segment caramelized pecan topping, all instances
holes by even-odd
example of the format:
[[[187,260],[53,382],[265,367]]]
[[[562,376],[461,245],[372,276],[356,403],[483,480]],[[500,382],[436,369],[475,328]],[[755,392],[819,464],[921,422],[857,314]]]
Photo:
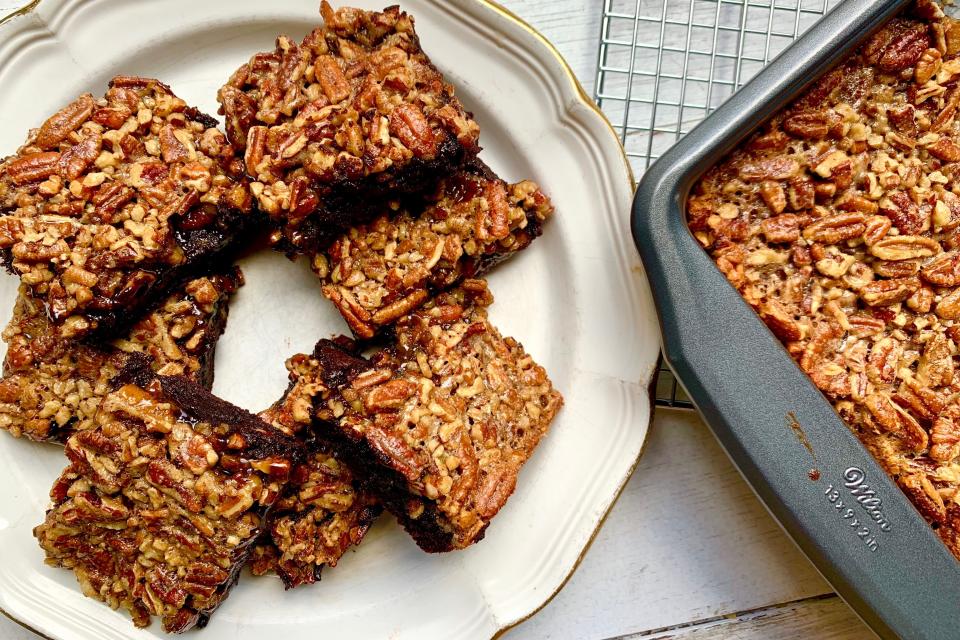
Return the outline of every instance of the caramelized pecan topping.
[[[483,280],[468,279],[459,287],[437,296],[395,324],[393,341],[366,361],[349,355],[328,340],[319,343],[312,357],[298,356],[292,362],[302,384],[323,385],[329,392],[316,395],[307,413],[354,468],[365,472],[365,481],[387,509],[393,512],[422,548],[433,552],[467,547],[481,538],[485,529],[512,493],[519,473],[564,402],[545,373],[513,338],[504,338],[490,323],[485,309],[493,300]]]
[[[195,211],[213,212],[204,226],[214,231],[223,211],[242,218],[251,204],[241,164],[224,135],[211,126],[209,118],[192,109],[161,82],[145,78],[120,77],[113,80],[105,96],[98,100],[86,93],[34,130],[17,153],[0,164],[0,249],[9,259],[9,266],[36,299],[42,301],[62,337],[74,339],[118,322],[118,316],[138,310],[164,292],[155,286],[169,282],[168,274],[195,258],[194,249],[183,233],[182,220],[196,220]]]
[[[70,464],[50,491],[53,504],[44,521],[34,532],[51,565],[72,568],[86,595],[100,599],[111,606],[128,610],[137,626],[149,626],[152,616],[161,617],[166,632],[181,632],[204,623],[227,596],[263,527],[263,521],[303,452],[299,443],[253,416],[218,399],[182,377],[158,377],[122,387],[103,398],[94,429],[77,432],[65,444]]]
[[[750,303],[854,431],[932,523],[954,554],[960,557],[960,434],[957,427],[960,380],[955,374],[960,336],[960,236],[960,182],[960,124],[957,120],[960,71],[960,23],[946,16],[935,2],[923,0],[882,29],[846,61],[769,122],[757,134],[704,175],[693,190],[687,206],[690,228],[740,294]]]
[[[146,363],[159,374],[185,376],[209,388],[213,377],[213,353],[226,321],[229,297],[243,281],[240,271],[199,278],[186,283],[132,327],[127,334],[109,343],[79,343],[61,338],[47,317],[42,303],[31,296],[27,287],[21,287],[11,320],[2,334],[7,350],[0,387],[0,429],[34,440],[64,442],[72,433],[92,428],[94,418],[103,398],[135,364]],[[79,270],[72,272],[68,269],[65,278],[81,281],[92,276]]]
[[[479,127],[454,94],[454,90],[421,49],[412,18],[394,5],[379,13],[344,7],[334,11],[325,0],[320,9],[325,22],[299,43],[280,35],[275,51],[256,54],[238,69],[218,94],[227,125],[227,134],[238,153],[242,153],[257,201],[282,229],[289,243],[305,249],[316,241],[301,228],[307,218],[328,219],[329,196],[366,198],[387,193],[418,191],[478,152]]]
[[[444,290],[467,278],[474,277],[528,245],[540,234],[542,225],[554,210],[550,201],[532,181],[508,185],[484,168],[458,172],[442,181],[435,194],[420,209],[406,208],[400,211],[384,213],[369,223],[355,226],[312,257],[311,266],[322,282],[324,295],[334,303],[358,338],[371,339],[379,329],[410,313],[427,300],[430,292]]]

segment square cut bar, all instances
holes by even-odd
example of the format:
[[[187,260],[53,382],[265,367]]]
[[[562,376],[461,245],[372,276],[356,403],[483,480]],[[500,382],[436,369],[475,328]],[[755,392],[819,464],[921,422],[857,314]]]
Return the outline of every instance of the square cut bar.
[[[380,13],[345,7],[334,11],[325,0],[320,7],[324,22],[299,44],[280,35],[275,51],[256,54],[235,72],[218,94],[228,136],[235,148],[243,154],[255,197],[280,229],[275,239],[283,238],[294,247],[308,250],[331,224],[345,230],[356,218],[358,201],[427,188],[478,152],[479,127],[421,48],[412,17],[393,6]]]
[[[93,333],[111,336],[197,270],[202,271],[256,220],[242,164],[213,119],[188,106],[160,81],[135,77],[115,77],[102,100],[85,93],[33,130],[17,153],[0,164],[0,255],[36,299],[42,301],[63,337],[74,338]]]
[[[239,268],[229,272],[195,279],[175,290],[163,303],[134,325],[127,335],[108,343],[79,343],[61,338],[47,316],[42,303],[31,296],[25,286],[21,287],[12,318],[2,335],[8,347],[0,387],[0,429],[34,440],[64,442],[73,432],[90,428],[103,397],[122,383],[132,369],[146,365],[162,375],[185,375],[208,389],[212,387],[214,355],[217,342],[226,325],[229,297],[243,281]]]
[[[686,209],[689,227],[742,297],[753,307],[854,432],[927,519],[954,555],[960,558],[960,380],[956,367],[960,338],[960,84],[960,21],[948,18],[934,1],[918,0],[710,170],[693,187]]]
[[[478,159],[442,180],[435,191],[425,202],[383,213],[371,222],[353,227],[312,258],[311,266],[322,282],[324,295],[335,304],[355,335],[362,339],[372,338],[380,329],[417,308],[434,292],[449,288],[464,279],[481,275],[496,264],[528,246],[541,233],[543,224],[553,211],[550,201],[531,180],[508,185]]]
[[[128,610],[137,626],[149,626],[153,615],[161,618],[166,632],[180,632],[204,624],[227,596],[263,527],[265,515],[277,498],[293,467],[305,453],[300,443],[252,415],[218,398],[185,378],[146,375],[106,396],[97,415],[95,429],[76,433],[67,441],[66,452],[71,463],[50,491],[53,505],[34,532],[51,565],[73,569],[85,595]]]
[[[334,451],[346,461],[380,502],[395,515],[421,548],[432,553],[464,548],[481,539],[489,523],[514,490],[521,469],[564,402],[544,372],[513,338],[503,338],[487,319],[486,307],[493,301],[483,280],[466,280],[462,286],[442,294],[396,324],[396,342],[364,361],[355,359],[333,342],[321,341],[313,354],[331,389],[341,389],[327,400],[313,403],[317,431],[333,443]]]
[[[311,433],[311,407],[316,398],[329,398],[330,392],[319,379],[317,361],[301,354],[288,360],[287,365],[291,378],[291,384],[283,399],[259,415],[263,420],[283,431],[306,440],[309,455],[293,469],[290,480],[269,517],[268,531],[255,546],[251,559],[251,569],[256,576],[276,571],[287,589],[318,581],[323,566],[333,567],[349,548],[360,543],[370,526],[382,510],[370,494],[362,488],[350,469],[333,454],[328,444]]]

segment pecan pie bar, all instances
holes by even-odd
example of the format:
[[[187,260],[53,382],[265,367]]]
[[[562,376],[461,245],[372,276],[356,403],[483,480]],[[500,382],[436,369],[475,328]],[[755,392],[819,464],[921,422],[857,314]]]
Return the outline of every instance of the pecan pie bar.
[[[705,175],[694,188],[686,206],[690,228],[742,296],[751,304],[804,370],[959,558],[960,550],[960,377],[956,370],[960,328],[960,119],[960,23],[945,16],[936,3],[916,2]]]
[[[503,338],[487,319],[486,307],[493,301],[483,280],[467,280],[461,287],[442,294],[395,325],[395,341],[366,361],[356,358],[331,341],[320,341],[313,355],[327,389],[340,389],[326,399],[315,397],[313,411],[317,432],[332,441],[335,452],[345,460],[382,504],[391,511],[424,551],[437,552],[463,548],[481,539],[488,524],[514,490],[518,474],[562,405],[562,397],[552,386],[543,368],[536,364],[515,339]]]
[[[275,571],[288,589],[318,581],[323,567],[333,567],[351,547],[359,544],[382,509],[370,495],[361,488],[348,467],[326,448],[312,444],[306,460],[294,469],[290,482],[270,515],[267,533],[254,547],[250,563],[252,572],[259,576]]]
[[[358,338],[369,339],[382,327],[409,313],[427,300],[432,291],[441,291],[464,279],[480,275],[498,262],[527,247],[541,232],[542,225],[554,210],[549,200],[531,180],[509,185],[497,177],[485,164],[478,160],[444,179],[428,202],[395,212],[387,211],[369,223],[353,227],[312,258],[312,268],[322,281],[324,295],[333,302]]]
[[[89,428],[103,397],[117,386],[131,369],[146,364],[162,375],[186,375],[208,389],[212,386],[215,347],[226,323],[229,297],[243,281],[239,268],[230,272],[194,279],[173,292],[164,302],[131,328],[128,335],[105,344],[79,343],[61,338],[47,316],[42,303],[31,296],[27,287],[22,286],[11,320],[2,335],[8,347],[0,387],[0,429],[34,440],[64,442],[72,432]]]
[[[186,278],[193,268],[207,264],[252,223],[251,198],[243,173],[243,165],[213,119],[192,108],[157,80],[135,77],[115,77],[102,100],[85,93],[33,130],[17,153],[0,164],[0,253],[11,272],[18,275],[33,297],[41,301],[63,337],[74,338],[96,332],[103,336],[111,334]]]
[[[180,632],[204,624],[228,594],[262,530],[264,518],[303,452],[301,444],[258,418],[215,397],[186,378],[146,375],[106,396],[97,415],[95,429],[74,433],[65,445],[70,464],[50,491],[53,505],[34,532],[51,565],[73,569],[85,595],[128,610],[137,626],[149,626],[152,616],[161,617],[165,631]]]
[[[325,0],[320,9],[325,22],[298,44],[286,36],[279,36],[275,51],[257,54],[237,70],[218,94],[230,141],[244,157],[253,192],[259,203],[281,229],[274,239],[283,238],[296,248],[310,249],[326,226],[348,227],[357,213],[355,204],[383,194],[417,191],[428,186],[478,152],[479,127],[454,94],[453,90],[420,47],[413,18],[395,6],[376,12],[344,7],[334,11]]]
[[[306,441],[309,455],[293,469],[290,480],[269,517],[268,530],[255,547],[251,559],[251,569],[256,576],[276,571],[288,589],[319,580],[323,566],[333,567],[349,548],[360,543],[372,523],[382,510],[370,494],[361,487],[349,468],[333,454],[328,444],[311,432],[313,402],[329,398],[331,391],[321,378],[319,362],[301,353],[287,361],[292,383],[281,401],[260,415],[261,419],[290,435],[295,435]],[[337,364],[328,361],[325,371],[333,375]]]

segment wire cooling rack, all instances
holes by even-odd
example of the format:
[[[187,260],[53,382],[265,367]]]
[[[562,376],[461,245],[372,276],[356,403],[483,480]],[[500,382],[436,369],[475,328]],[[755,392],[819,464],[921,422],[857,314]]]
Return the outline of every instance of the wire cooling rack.
[[[746,82],[781,51],[841,0],[604,0],[604,4],[594,97],[618,132],[636,176],[640,178],[649,165]],[[690,401],[664,363],[659,373],[655,391],[657,405],[676,407],[691,407]]]

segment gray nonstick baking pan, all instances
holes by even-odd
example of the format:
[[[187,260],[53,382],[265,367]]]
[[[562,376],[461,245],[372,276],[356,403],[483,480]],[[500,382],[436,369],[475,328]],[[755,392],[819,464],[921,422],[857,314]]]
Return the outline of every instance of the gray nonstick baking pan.
[[[881,638],[942,640],[960,637],[960,565],[906,498],[843,423],[829,403],[791,359],[782,346],[720,272],[686,227],[683,204],[695,179],[905,5],[905,0],[877,2],[846,0],[648,169],[638,188],[632,212],[632,231],[658,306],[665,357],[709,426],[764,504],[834,588]]]

